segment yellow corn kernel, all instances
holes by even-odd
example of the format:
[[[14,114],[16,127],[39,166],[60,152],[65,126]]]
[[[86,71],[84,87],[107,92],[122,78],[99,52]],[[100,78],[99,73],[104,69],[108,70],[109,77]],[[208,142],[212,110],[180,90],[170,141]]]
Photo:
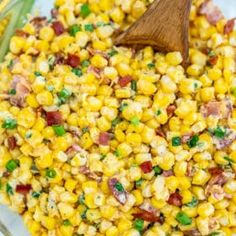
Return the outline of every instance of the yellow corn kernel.
[[[99,68],[105,68],[103,67],[107,66],[108,62],[105,58],[98,54],[97,54],[93,56],[91,60],[91,64],[96,67]]]
[[[118,23],[118,24],[122,22],[125,16],[123,11],[118,7],[114,8],[113,8],[110,14],[111,19],[116,23]]]
[[[211,203],[207,202],[203,202],[205,203],[200,203],[198,206],[197,211],[199,215],[199,216],[203,217],[207,217],[211,216],[214,212],[214,207]]]
[[[185,176],[181,177],[183,176],[179,177],[178,176],[179,182],[179,188],[183,190],[185,189],[189,189],[191,187],[191,183],[189,178]]]
[[[198,76],[202,73],[203,69],[203,67],[199,65],[195,64],[190,65],[187,69],[187,71],[188,75],[193,76]]]
[[[169,63],[171,65],[176,66],[180,64],[181,64],[182,60],[183,60],[182,57],[181,53],[179,52],[171,52],[166,55],[166,59],[167,63]]]
[[[110,79],[113,80],[117,78],[118,74],[117,70],[113,67],[105,67],[104,71],[104,75],[105,77]]]
[[[36,118],[36,116],[34,112],[31,108],[25,108],[21,110],[18,115],[17,120],[18,124],[24,127],[25,128],[29,129],[34,125]]]
[[[228,91],[228,87],[226,81],[225,83],[224,79],[220,78],[221,79],[216,80],[214,83],[215,92],[220,94],[224,94]]]
[[[139,134],[135,133],[128,133],[126,137],[126,142],[132,146],[139,146],[141,144],[142,140],[141,136]]]
[[[127,98],[131,97],[132,93],[131,94],[131,89],[129,87],[125,87],[123,88],[117,89],[115,90],[115,94],[117,98]]]
[[[39,105],[39,104],[34,94],[30,94],[26,97],[26,101],[29,106],[33,108],[37,108]]]
[[[201,98],[203,102],[207,102],[213,100],[215,97],[215,88],[213,87],[204,87],[206,88],[202,88],[200,91]]]
[[[179,186],[179,182],[177,177],[175,176],[170,176],[166,178],[165,181],[167,188],[174,192],[178,187]]]
[[[43,216],[41,222],[43,226],[49,230],[53,230],[55,228],[56,224],[56,219],[51,217],[45,216]]]
[[[199,169],[200,170],[197,170],[193,177],[193,184],[198,185],[203,185],[209,180],[210,176],[210,174],[209,174],[203,170]]]
[[[65,219],[67,219],[71,217],[75,214],[75,210],[72,205],[68,204],[69,203],[64,203],[60,202],[57,206],[62,218]]]
[[[111,127],[111,122],[106,119],[106,118],[102,116],[103,117],[101,117],[97,119],[97,124],[98,128],[102,131],[108,131]]]
[[[49,42],[50,40],[51,42],[54,36],[54,31],[51,27],[47,26],[46,26],[42,28],[41,29],[39,35],[40,39],[45,40]]]
[[[217,79],[221,78],[222,74],[221,70],[217,68],[211,68],[213,69],[209,69],[208,72],[208,77],[213,80],[217,80]]]
[[[118,226],[119,232],[123,233],[125,231],[131,228],[132,226],[132,222],[127,219],[125,219],[121,218],[120,220],[119,218]]]
[[[151,95],[155,93],[157,89],[155,85],[152,83],[143,79],[139,79],[141,80],[138,80],[137,85],[138,91],[143,94],[146,95]]]
[[[100,208],[101,212],[101,216],[106,219],[110,220],[117,212],[117,211],[116,207],[107,205],[102,206]]]
[[[217,151],[216,153],[215,151],[214,158],[215,162],[218,164],[223,165],[227,165],[228,163],[228,162],[224,157],[228,155],[224,152],[222,151]]]
[[[177,85],[175,83],[170,77],[166,76],[162,76],[161,81],[160,79],[160,83],[162,90],[166,93],[174,93],[177,89]]]
[[[119,232],[116,226],[113,226],[109,228],[106,232],[106,236],[118,236],[119,234]]]
[[[52,94],[48,91],[44,91],[40,93],[36,96],[37,101],[40,105],[47,106],[49,106],[53,104],[53,98]]]
[[[10,51],[15,54],[17,54],[21,52],[24,47],[25,41],[25,39],[23,37],[13,36],[10,42]]]
[[[132,151],[132,147],[127,143],[124,142],[124,143],[118,145],[117,149],[119,156],[119,157],[123,158],[128,156]]]
[[[174,168],[174,172],[176,176],[185,176],[185,175],[187,171],[187,165],[188,165],[186,161],[179,161],[175,163]]]

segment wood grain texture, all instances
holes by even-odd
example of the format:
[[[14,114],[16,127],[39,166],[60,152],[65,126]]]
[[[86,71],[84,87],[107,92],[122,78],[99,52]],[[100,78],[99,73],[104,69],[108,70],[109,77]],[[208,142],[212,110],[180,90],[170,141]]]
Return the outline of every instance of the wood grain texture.
[[[114,43],[117,45],[149,45],[158,50],[162,52],[179,51],[181,52],[185,63],[188,57],[188,39],[189,17],[190,10],[191,4],[191,0],[155,0],[141,18],[139,19],[124,32],[115,39]]]

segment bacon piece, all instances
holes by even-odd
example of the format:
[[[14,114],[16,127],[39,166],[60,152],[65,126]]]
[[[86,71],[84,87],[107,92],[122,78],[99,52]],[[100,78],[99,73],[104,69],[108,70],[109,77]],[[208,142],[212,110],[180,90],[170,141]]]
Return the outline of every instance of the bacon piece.
[[[62,117],[62,113],[61,115],[60,111],[53,111],[51,112],[46,112],[46,117],[47,125],[50,126],[54,125],[58,125],[62,124],[63,120]]]
[[[126,86],[132,81],[132,77],[128,75],[120,78],[119,77],[118,83],[121,87],[125,87]]]
[[[86,166],[82,166],[79,168],[79,172],[85,175],[89,178],[97,181],[100,182],[102,181],[102,177],[97,175],[96,173],[92,171]]]
[[[211,101],[201,106],[200,110],[202,114],[205,118],[210,116],[211,115],[220,118],[229,118],[231,114],[232,110],[232,106],[231,102],[227,99],[226,99],[222,101]]]
[[[218,7],[211,1],[213,0],[207,0],[202,4],[201,5],[199,9],[199,14],[204,15],[205,15],[210,24],[215,25],[220,20],[224,18],[223,14],[222,13]]]
[[[10,136],[12,137],[8,137],[7,141],[8,147],[10,150],[14,150],[16,148],[17,144],[16,140],[14,136]]]
[[[155,131],[157,135],[162,137],[165,138],[165,134],[163,130],[159,129],[156,129]]]
[[[27,195],[30,191],[32,188],[33,187],[29,184],[24,185],[20,184],[16,186],[16,192],[22,194],[23,195]]]
[[[181,142],[182,144],[186,144],[191,138],[194,134],[193,132],[185,134],[181,137]]]
[[[89,51],[89,53],[93,56],[97,54],[98,54],[102,56],[106,59],[108,60],[109,59],[109,55],[106,53],[102,51],[93,49],[94,48],[89,47],[85,50]]]
[[[58,10],[54,8],[53,8],[50,13],[51,13],[52,18],[55,19],[58,15]]]
[[[207,62],[209,65],[213,66],[217,64],[218,60],[219,57],[216,55],[212,56],[210,56]]]
[[[172,104],[168,106],[166,110],[167,111],[167,115],[169,116],[173,116],[174,113],[176,109],[176,106],[173,104]]]
[[[52,27],[56,35],[58,36],[64,33],[65,31],[65,29],[63,25],[60,21],[55,21],[52,23]]]
[[[10,176],[12,174],[8,171],[4,171],[2,175],[2,177],[5,177],[6,178]]]
[[[152,162],[150,161],[147,161],[143,162],[140,166],[140,167],[144,173],[150,173],[152,170]]]
[[[12,105],[22,107],[24,104],[25,98],[29,93],[31,90],[30,84],[23,76],[19,75],[15,75],[13,78],[11,85],[11,89],[15,89],[16,90],[16,94],[11,96],[10,98],[10,102]]]
[[[150,212],[145,210],[139,209],[140,210],[136,213],[133,213],[133,215],[135,218],[139,218],[144,220],[148,222],[154,223],[156,222],[163,223],[163,221],[160,216],[155,215],[153,212]]]
[[[23,31],[24,30],[18,29],[16,29],[15,34],[15,35],[21,37],[26,38],[30,35],[28,33]]]
[[[45,17],[35,17],[29,22],[32,23],[37,30],[40,30],[45,24],[47,20],[47,18]]]
[[[162,175],[165,177],[173,176],[174,174],[172,170],[167,170],[166,172],[166,170],[162,172]]]
[[[78,145],[77,144],[73,144],[73,145],[69,147],[66,151],[66,155],[67,154],[69,158],[73,157],[77,154],[75,153],[87,154],[87,152]],[[84,171],[85,169],[84,167],[80,170]]]
[[[213,175],[213,177],[210,177],[212,178],[208,181],[208,185],[214,186],[212,185],[218,185],[223,186],[227,181],[226,177],[225,177],[224,173],[221,174]]]
[[[88,68],[87,72],[92,73],[97,77],[95,78],[100,78],[101,76],[100,77],[101,71],[100,69],[95,67],[91,65],[88,67]]]
[[[219,175],[223,173],[224,171],[222,168],[218,167],[211,167],[213,168],[209,168],[208,170],[211,175]]]
[[[176,193],[173,193],[170,195],[168,200],[166,201],[171,205],[178,206],[182,206],[182,197],[178,192],[174,192]]]
[[[68,53],[67,64],[74,68],[78,66],[80,63],[80,59],[77,55],[69,54]]]
[[[55,58],[55,60],[53,64],[55,66],[56,65],[60,65],[65,64],[66,61],[63,54],[61,53],[56,53]]]
[[[200,232],[196,229],[191,229],[193,230],[184,231],[183,234],[184,232],[184,236],[201,236]]]
[[[108,145],[109,143],[110,138],[110,134],[106,132],[101,132],[99,135],[99,140],[98,140],[100,145]]]
[[[119,183],[118,179],[114,178],[110,178],[108,181],[108,184],[109,188],[111,191],[113,195],[116,199],[117,201],[123,205],[125,204],[128,198],[127,196],[127,192],[125,190],[121,191],[120,191],[116,188],[116,184]]]
[[[224,34],[228,34],[232,32],[234,30],[235,22],[236,18],[235,18],[228,20],[225,26],[224,27]]]

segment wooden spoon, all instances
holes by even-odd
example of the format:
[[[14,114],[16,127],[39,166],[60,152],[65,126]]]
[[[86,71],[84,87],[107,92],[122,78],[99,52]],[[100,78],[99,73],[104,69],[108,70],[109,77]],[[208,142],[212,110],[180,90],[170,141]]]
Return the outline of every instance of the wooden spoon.
[[[182,53],[183,59],[183,64],[185,64],[188,58],[188,39],[189,17],[190,10],[191,4],[191,0],[155,0],[141,18],[139,19],[124,32],[116,38],[114,43],[117,45],[149,45],[158,50],[162,52],[178,51]]]

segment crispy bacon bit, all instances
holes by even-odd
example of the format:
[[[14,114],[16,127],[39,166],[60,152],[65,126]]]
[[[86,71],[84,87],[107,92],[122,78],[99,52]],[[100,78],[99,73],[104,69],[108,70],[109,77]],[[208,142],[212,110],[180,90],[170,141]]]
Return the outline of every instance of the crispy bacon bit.
[[[87,51],[89,51],[89,53],[93,56],[97,54],[101,55],[102,56],[106,59],[108,60],[109,59],[109,55],[106,53],[102,51],[93,49],[94,48],[89,47],[88,46]]]
[[[208,170],[211,175],[219,175],[223,173],[224,171],[222,168],[218,167],[211,167],[213,168],[209,168]]]
[[[37,30],[39,30],[44,26],[46,21],[47,21],[47,18],[45,17],[35,17],[29,22],[32,23],[34,25]]]
[[[140,167],[144,173],[150,173],[152,170],[152,162],[150,161],[147,161],[143,162],[140,166]]]
[[[54,111],[50,112],[46,112],[46,117],[47,125],[50,126],[54,125],[58,125],[62,124],[63,120],[62,118],[62,114],[58,111]]]
[[[166,172],[166,170],[162,172],[162,175],[165,177],[173,176],[174,174],[172,170],[167,170]]]
[[[79,168],[79,172],[85,175],[89,178],[98,181],[96,182],[100,182],[102,181],[102,177],[97,175],[96,173],[92,171],[86,166],[82,166]]]
[[[218,7],[211,1],[213,0],[207,0],[200,6],[199,10],[199,14],[204,15],[205,15],[207,19],[209,22],[210,23],[214,25],[220,20],[224,18],[222,13]]]
[[[74,68],[78,66],[80,63],[80,59],[77,55],[69,54],[68,53],[67,64]]]
[[[173,193],[169,196],[169,198],[167,202],[172,205],[177,206],[182,206],[182,196],[177,192]]]
[[[209,117],[210,115],[221,118],[228,118],[231,114],[232,109],[232,105],[228,99],[226,99],[222,101],[211,101],[201,106],[200,110],[203,116],[205,117]]]
[[[109,143],[110,138],[110,134],[106,132],[101,132],[99,135],[99,140],[98,140],[100,145],[108,145]]]
[[[222,186],[227,182],[226,175],[225,177],[224,173],[220,173],[222,174],[213,175],[209,181],[208,184],[209,185],[213,186],[214,185],[218,185]]]
[[[139,212],[135,213],[133,213],[133,215],[135,218],[139,218],[144,220],[148,222],[154,223],[156,222],[163,223],[163,219],[161,219],[161,217],[156,215],[152,212],[147,211],[145,210],[139,209]]]
[[[23,195],[27,195],[30,191],[32,188],[33,187],[29,184],[23,185],[19,184],[21,185],[17,185],[16,188],[16,192],[22,194]]]
[[[78,152],[82,154],[86,154],[86,151],[79,146],[80,145],[74,144],[73,145],[69,147],[66,151],[66,155],[67,154],[69,158],[74,157]],[[85,168],[82,168],[82,172],[84,169]]]
[[[120,190],[116,188],[116,185],[120,183],[119,182],[118,179],[114,178],[110,178],[108,181],[108,185],[113,195],[116,199],[117,201],[123,205],[125,204],[128,198],[127,193],[125,190]]]
[[[65,29],[63,25],[60,21],[56,21],[52,23],[52,27],[56,35],[58,36],[64,33],[65,31]]]
[[[100,69],[95,67],[91,65],[88,67],[88,68],[87,72],[92,73],[97,77],[95,78],[100,78],[101,70]]]
[[[16,29],[15,34],[15,35],[21,37],[26,38],[30,35],[28,33],[23,31],[24,30],[18,29]]]
[[[11,85],[11,89],[15,89],[16,93],[16,94],[11,96],[10,99],[10,103],[13,105],[21,107],[24,105],[25,98],[31,90],[30,84],[29,83],[23,76],[19,75],[15,75],[13,78]]]
[[[196,229],[192,229],[192,230],[182,232],[184,233],[184,236],[201,236],[200,232]]]
[[[58,65],[65,64],[65,59],[63,54],[61,53],[56,53],[55,58],[55,60],[53,64],[55,65],[53,66]]]
[[[191,138],[194,134],[192,132],[190,133],[184,134],[181,138],[181,143],[186,144]]]
[[[54,8],[51,10],[51,14],[52,18],[54,18],[55,19],[58,15],[58,10]]]
[[[165,138],[165,134],[164,131],[159,128],[160,129],[156,129],[155,131],[157,135],[162,137]]]
[[[7,141],[8,147],[10,150],[14,150],[16,148],[17,144],[16,140],[14,136],[12,136],[8,138]]]
[[[174,113],[176,109],[176,107],[173,103],[172,105],[169,105],[166,110],[167,111],[167,115],[169,116],[173,116]]]
[[[10,176],[12,174],[8,171],[4,171],[2,175],[2,177],[5,177],[6,178]]]
[[[126,86],[132,81],[132,77],[128,75],[120,78],[119,77],[118,83],[121,87],[125,87]]]
[[[235,22],[236,18],[235,18],[228,20],[224,28],[224,34],[228,34],[232,32],[234,28],[235,24]]]
[[[219,57],[216,55],[209,57],[208,61],[207,61],[210,66],[213,66],[217,64],[218,60]]]

